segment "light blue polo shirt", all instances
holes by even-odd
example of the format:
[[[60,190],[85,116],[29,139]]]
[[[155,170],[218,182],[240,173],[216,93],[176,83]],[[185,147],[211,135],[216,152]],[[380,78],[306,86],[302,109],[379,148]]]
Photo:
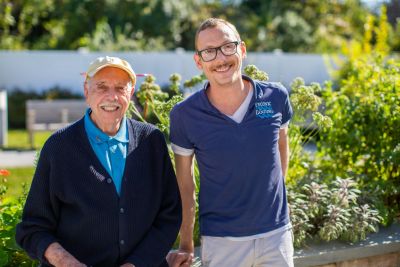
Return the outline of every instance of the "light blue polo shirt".
[[[121,189],[121,184],[124,171],[128,145],[129,141],[129,135],[127,129],[127,121],[125,117],[122,119],[120,128],[115,136],[109,136],[100,130],[93,122],[90,117],[91,109],[89,108],[86,112],[84,120],[84,124],[87,135],[91,145],[97,157],[112,178],[118,195],[120,195]]]

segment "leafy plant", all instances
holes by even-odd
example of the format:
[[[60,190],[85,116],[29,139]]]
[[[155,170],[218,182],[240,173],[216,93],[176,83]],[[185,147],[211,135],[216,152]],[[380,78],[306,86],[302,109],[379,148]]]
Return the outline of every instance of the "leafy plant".
[[[350,178],[344,179],[338,177],[330,184],[312,182],[302,186],[299,192],[292,188],[289,190],[288,195],[294,234],[294,244],[296,248],[305,245],[307,239],[318,237],[320,240],[327,241],[339,239],[351,242],[354,242],[365,239],[367,234],[372,232],[376,232],[378,225],[382,218],[378,215],[378,211],[368,205],[363,203],[357,183]]]
[[[320,94],[322,89],[318,83],[311,83],[310,85],[306,85],[303,79],[298,77],[291,83],[291,94],[290,98],[294,111],[294,115],[291,121],[289,129],[290,153],[289,170],[287,179],[288,183],[295,182],[298,178],[307,175],[311,162],[310,156],[306,153],[304,153],[303,147],[311,141],[316,141],[315,138],[320,132],[327,131],[332,127],[332,121],[329,117],[319,112],[322,101],[320,97],[316,94]]]
[[[37,262],[31,260],[25,253],[16,243],[15,238],[16,226],[19,222],[22,215],[23,206],[26,200],[27,188],[25,184],[23,186],[23,193],[18,199],[5,199],[4,196],[7,191],[7,187],[6,185],[7,181],[6,177],[10,175],[9,171],[2,169],[0,172],[0,178],[2,177],[0,184],[0,266],[10,267],[17,266],[25,267],[32,266],[37,266]]]
[[[384,215],[385,224],[390,223],[400,213],[400,194],[398,188],[398,184],[400,180],[400,143],[399,139],[400,133],[400,64],[392,59],[385,59],[382,55],[376,54],[360,57],[349,62],[346,68],[347,72],[341,74],[345,77],[340,80],[339,89],[328,88],[323,94],[327,108],[326,112],[332,119],[335,126],[332,130],[321,135],[320,150],[320,157],[323,161],[321,165],[326,173],[336,176],[351,176],[366,190],[367,194],[376,198],[375,202],[380,208],[380,213]],[[333,167],[331,163],[333,159],[336,163]]]

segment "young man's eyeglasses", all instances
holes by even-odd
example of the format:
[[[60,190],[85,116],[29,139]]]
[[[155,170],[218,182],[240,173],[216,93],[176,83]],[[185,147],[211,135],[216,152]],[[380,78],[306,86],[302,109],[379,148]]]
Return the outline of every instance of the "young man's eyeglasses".
[[[230,42],[218,47],[212,48],[207,48],[203,50],[197,51],[197,53],[201,58],[204,62],[212,61],[216,58],[218,50],[220,50],[223,55],[228,56],[235,54],[237,51],[237,46],[242,42],[240,41],[233,41],[235,42]]]

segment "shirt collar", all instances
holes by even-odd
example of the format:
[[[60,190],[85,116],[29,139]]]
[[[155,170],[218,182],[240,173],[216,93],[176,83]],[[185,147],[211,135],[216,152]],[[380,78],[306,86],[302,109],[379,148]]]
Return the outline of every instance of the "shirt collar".
[[[120,127],[118,131],[115,136],[109,136],[98,128],[94,123],[90,117],[90,113],[92,112],[90,108],[88,108],[85,114],[84,120],[85,128],[86,131],[90,139],[96,143],[101,143],[106,142],[111,140],[115,140],[122,143],[128,143],[129,141],[129,137],[127,129],[127,121],[125,115],[121,121]]]
[[[206,89],[207,91],[211,83],[208,81],[206,81],[202,90],[199,91],[199,93],[201,93],[203,100],[206,101],[207,104],[210,108],[211,106],[211,111],[218,114],[222,114],[210,101],[206,93]],[[252,96],[256,94],[256,85],[253,79],[246,75],[242,74],[242,79],[247,81],[251,83],[252,87],[253,90],[250,91],[254,91],[248,94],[245,101],[249,101],[249,104],[246,103],[247,107],[252,106],[255,98]]]
[[[254,89],[255,85],[254,80],[248,76],[243,74],[242,75],[242,79],[247,81],[250,82]],[[210,82],[207,80],[203,87],[203,91],[206,91],[210,85]]]

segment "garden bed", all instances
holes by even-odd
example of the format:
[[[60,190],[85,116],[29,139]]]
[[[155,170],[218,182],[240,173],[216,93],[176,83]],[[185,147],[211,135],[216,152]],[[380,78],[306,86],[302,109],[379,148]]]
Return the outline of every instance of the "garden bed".
[[[295,250],[294,261],[296,267],[346,267],[389,267],[400,266],[400,224],[395,224],[387,228],[381,228],[378,233],[370,234],[366,240],[354,244],[350,244],[337,241],[327,242],[317,244],[315,243],[310,245],[305,248]],[[197,247],[195,253],[196,257],[200,257],[200,248]]]
[[[400,266],[400,224],[395,224],[387,228],[381,228],[379,232],[369,235],[366,240],[353,244],[347,244],[342,242],[336,241],[320,244],[313,244],[303,249],[299,249],[295,251],[295,266],[298,267],[309,266],[332,267],[336,266],[369,267],[376,266],[385,267]]]

